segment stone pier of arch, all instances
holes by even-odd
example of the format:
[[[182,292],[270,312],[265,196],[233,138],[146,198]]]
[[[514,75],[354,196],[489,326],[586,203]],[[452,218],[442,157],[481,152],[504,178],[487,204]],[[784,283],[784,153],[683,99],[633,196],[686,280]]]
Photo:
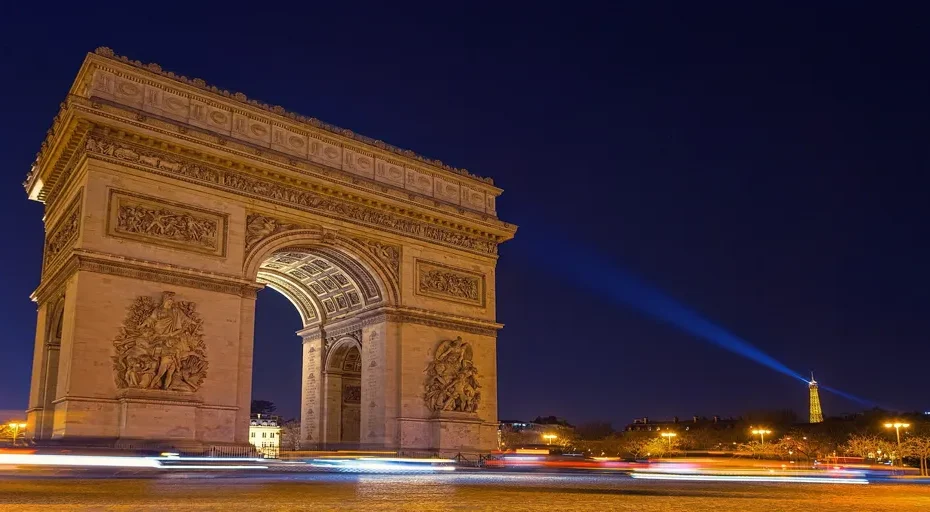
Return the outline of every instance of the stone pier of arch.
[[[302,367],[301,444],[307,448],[355,447],[433,453],[486,452],[497,446],[497,397],[495,279],[497,245],[513,237],[516,227],[496,218],[496,198],[502,191],[489,180],[342,129],[272,107],[116,55],[105,48],[87,56],[24,185],[30,198],[45,203],[45,242],[41,280],[32,298],[39,307],[26,435],[37,442],[105,442],[119,446],[154,446],[205,449],[246,445],[251,395],[255,300],[265,286],[285,295],[299,312]]]

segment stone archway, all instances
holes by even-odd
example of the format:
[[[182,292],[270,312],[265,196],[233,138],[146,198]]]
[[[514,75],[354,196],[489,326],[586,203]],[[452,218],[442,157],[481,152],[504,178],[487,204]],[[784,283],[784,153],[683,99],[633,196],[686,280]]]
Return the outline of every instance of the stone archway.
[[[496,198],[502,191],[486,179],[354,133],[272,107],[113,54],[105,48],[88,55],[26,181],[29,198],[45,203],[46,236],[41,281],[33,296],[38,312],[27,434],[37,440],[102,440],[121,445],[205,448],[247,444],[256,292],[266,286],[285,294],[300,312],[303,362],[302,435],[308,446],[328,447],[356,441],[362,447],[435,452],[483,451],[496,446],[497,412],[495,288],[496,245],[513,237],[517,227],[497,219]]]
[[[298,311],[304,326],[298,332],[303,344],[303,365],[301,403],[301,446],[316,448],[335,448],[382,447],[386,441],[376,433],[385,431],[385,422],[394,422],[397,418],[387,418],[375,407],[361,408],[363,396],[370,405],[380,386],[385,385],[384,376],[368,375],[362,364],[362,350],[364,334],[370,335],[385,326],[387,311],[396,307],[397,283],[394,271],[399,261],[399,248],[381,243],[379,252],[368,251],[369,244],[334,235],[323,241],[322,232],[312,229],[292,229],[256,243],[253,248],[255,280],[285,295]],[[374,369],[386,363],[380,359],[377,345],[369,348],[366,368]],[[368,428],[363,435],[361,428],[363,417]]]

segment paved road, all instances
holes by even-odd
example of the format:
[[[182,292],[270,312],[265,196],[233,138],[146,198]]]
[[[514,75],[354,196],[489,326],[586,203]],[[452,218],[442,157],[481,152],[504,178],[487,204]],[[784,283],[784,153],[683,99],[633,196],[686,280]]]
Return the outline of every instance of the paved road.
[[[230,510],[235,512],[257,510],[558,510],[715,511],[827,511],[840,510],[909,512],[930,510],[930,485],[910,484],[871,484],[867,485],[675,482],[641,481],[613,475],[458,473],[454,474],[406,475],[284,474],[257,477],[171,474],[156,478],[96,478],[0,477],[0,510],[123,510],[135,512],[149,510]]]

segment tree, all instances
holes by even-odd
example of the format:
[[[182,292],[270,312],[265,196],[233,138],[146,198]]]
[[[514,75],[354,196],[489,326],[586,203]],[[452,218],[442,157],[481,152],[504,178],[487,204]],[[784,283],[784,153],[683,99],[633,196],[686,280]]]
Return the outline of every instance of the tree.
[[[656,439],[654,435],[650,433],[640,432],[627,432],[622,436],[619,448],[619,453],[630,457],[634,459],[641,459],[650,454],[650,443]]]
[[[276,406],[273,402],[265,400],[251,400],[251,414],[264,414],[269,415],[276,411]]]
[[[647,451],[647,455],[651,457],[663,457],[671,455],[678,450],[679,444],[679,437],[670,437],[672,438],[660,437],[655,437],[651,439],[646,443],[645,448]]]
[[[825,457],[835,450],[835,445],[829,437],[819,433],[811,432],[806,432],[795,429],[790,431],[776,442],[776,452],[780,455],[784,456],[802,458],[809,461],[821,457]]]
[[[844,452],[862,457],[864,459],[881,459],[883,453],[888,454],[895,450],[888,441],[878,436],[866,434],[852,434],[843,447]]]
[[[282,423],[281,438],[281,450],[300,450],[301,445],[300,440],[301,425],[299,420],[292,419]]]
[[[764,444],[759,441],[752,440],[750,442],[739,445],[740,451],[749,452],[753,458],[758,458],[762,459],[767,458],[773,458],[782,453],[777,443],[770,442]]]
[[[901,444],[901,457],[908,456],[917,458],[919,462],[920,476],[928,476],[928,459],[930,459],[930,436],[908,436]]]

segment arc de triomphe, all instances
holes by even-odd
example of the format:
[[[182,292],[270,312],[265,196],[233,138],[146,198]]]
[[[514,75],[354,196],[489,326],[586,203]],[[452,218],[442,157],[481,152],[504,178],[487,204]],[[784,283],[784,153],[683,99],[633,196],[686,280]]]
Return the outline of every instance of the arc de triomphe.
[[[497,245],[513,237],[517,227],[497,219],[494,201],[501,192],[492,181],[368,138],[161,69],[120,57],[103,47],[86,58],[24,185],[31,199],[44,202],[46,235],[41,283],[33,295],[38,311],[27,433],[36,440],[107,440],[122,446],[189,446],[202,448],[246,444],[251,394],[255,293],[265,285],[285,295],[299,311],[302,322],[302,443],[308,447],[346,446],[448,452],[489,450],[497,445],[495,279]]]

